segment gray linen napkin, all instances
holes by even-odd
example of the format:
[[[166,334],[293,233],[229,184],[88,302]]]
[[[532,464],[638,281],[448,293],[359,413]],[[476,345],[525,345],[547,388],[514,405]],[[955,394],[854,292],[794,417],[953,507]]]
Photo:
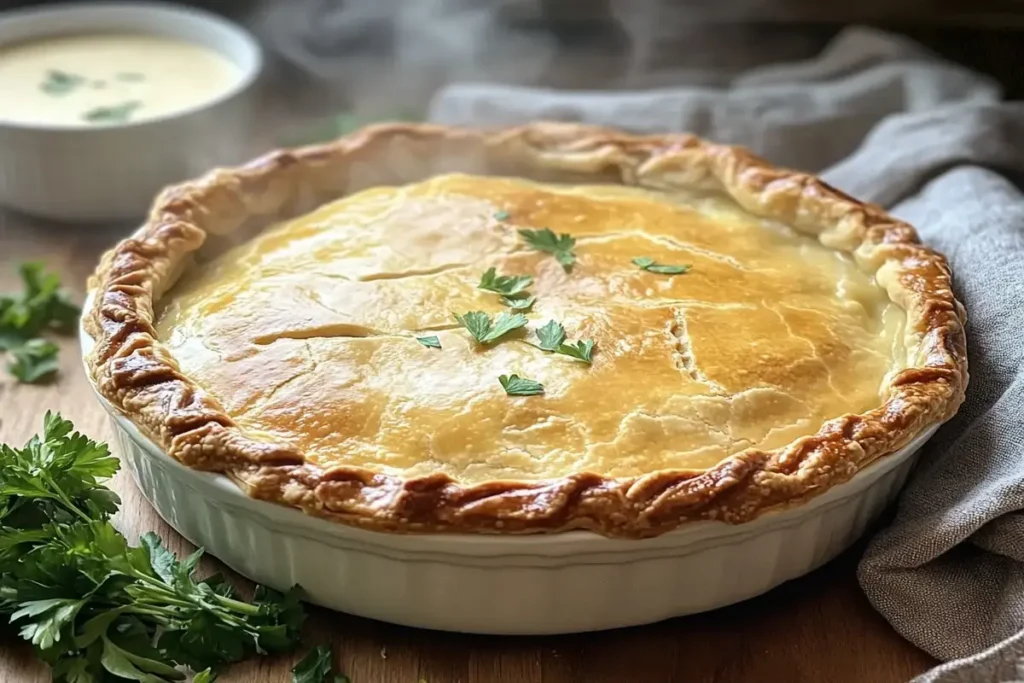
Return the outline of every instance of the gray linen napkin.
[[[927,111],[946,104],[994,102],[1000,91],[993,82],[956,65],[940,62],[914,43],[869,29],[847,29],[814,61],[759,68],[733,78],[726,88],[687,86],[644,91],[600,92],[560,91],[501,85],[457,84],[440,91],[430,106],[430,119],[459,125],[516,123],[536,119],[567,120],[614,126],[633,131],[690,131],[719,142],[746,146],[778,164],[818,172],[850,154],[881,119],[892,113]]]
[[[761,68],[734,79],[728,88],[685,87],[643,92],[560,92],[488,85],[455,84],[438,93],[430,109],[433,121],[457,124],[507,124],[542,118],[568,119],[647,131],[690,131],[715,140],[746,145],[775,162],[822,173],[829,182],[862,199],[880,203],[918,227],[923,238],[950,257],[958,294],[967,307],[971,381],[961,413],[935,435],[899,502],[894,523],[871,541],[859,569],[860,583],[871,602],[905,638],[947,663],[917,678],[915,683],[1024,681],[1024,336],[1024,196],[1012,182],[1024,179],[1024,105],[998,103],[998,89],[985,78],[939,60],[905,40],[875,31],[852,29],[839,36],[817,61]]]

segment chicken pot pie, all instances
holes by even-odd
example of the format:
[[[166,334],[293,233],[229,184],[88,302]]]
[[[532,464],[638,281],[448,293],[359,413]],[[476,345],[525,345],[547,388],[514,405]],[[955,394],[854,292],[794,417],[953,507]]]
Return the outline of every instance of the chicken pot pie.
[[[417,125],[376,126],[326,145],[273,153],[241,168],[220,170],[162,193],[143,228],[106,254],[90,283],[94,296],[85,327],[97,343],[87,362],[98,391],[167,452],[188,467],[227,474],[251,496],[374,530],[523,533],[587,529],[610,536],[648,537],[700,518],[741,523],[769,510],[800,503],[844,481],[957,411],[967,382],[963,308],[954,296],[945,258],[920,244],[914,229],[806,174],[776,168],[744,151],[680,135],[639,137],[577,124],[538,123],[495,133]]]

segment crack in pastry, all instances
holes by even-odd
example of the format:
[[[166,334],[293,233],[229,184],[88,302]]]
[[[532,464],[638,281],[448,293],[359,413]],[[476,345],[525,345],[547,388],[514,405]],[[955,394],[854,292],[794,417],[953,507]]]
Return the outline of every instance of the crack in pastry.
[[[399,272],[386,272],[365,274],[359,277],[359,280],[367,282],[378,280],[395,280],[407,278],[427,276],[454,270],[467,268],[466,264],[459,263],[457,264],[447,264],[425,269],[411,269]]]
[[[725,263],[733,268],[741,270],[745,269],[744,264],[731,256],[714,250],[701,247],[691,244],[684,244],[667,235],[652,235],[640,230],[630,230],[602,235],[582,235],[577,238],[579,244],[606,244],[625,237],[632,237],[647,240],[654,244],[698,255]]]
[[[685,310],[681,307],[672,307],[673,320],[670,332],[677,340],[676,344],[677,354],[676,358],[678,367],[690,376],[693,380],[707,385],[718,393],[723,393],[723,389],[707,378],[694,363],[686,327]]]

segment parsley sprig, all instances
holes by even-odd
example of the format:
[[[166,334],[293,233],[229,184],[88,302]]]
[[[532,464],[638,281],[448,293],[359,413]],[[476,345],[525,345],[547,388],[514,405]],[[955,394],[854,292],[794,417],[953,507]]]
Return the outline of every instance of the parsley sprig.
[[[350,679],[345,675],[335,672],[333,665],[333,654],[330,646],[315,646],[291,669],[292,683],[350,683]]]
[[[555,320],[550,320],[545,325],[536,331],[539,342],[538,347],[546,351],[565,355],[588,364],[592,363],[592,354],[595,344],[593,340],[578,341],[573,344],[564,344],[566,335],[564,327]]]
[[[297,644],[304,613],[295,591],[283,594],[259,587],[251,603],[237,599],[231,586],[218,576],[199,581],[194,574],[202,549],[180,561],[152,533],[142,536],[140,547],[131,547],[109,521],[121,501],[101,483],[113,475],[119,465],[106,446],[74,431],[72,423],[48,412],[41,433],[20,449],[0,444],[0,614],[7,615],[22,637],[32,643],[38,656],[51,665],[55,683],[111,683],[125,679],[150,683],[171,683],[186,679],[182,666],[200,672],[195,679],[209,683],[218,667],[249,656],[290,650]]]
[[[656,263],[654,259],[647,257],[638,257],[631,260],[632,262],[643,270],[650,272],[669,275],[682,274],[688,272],[692,266],[688,265],[669,265]]]
[[[561,345],[565,338],[566,334],[563,326],[559,323],[553,320],[549,320],[544,326],[538,329],[536,333],[539,340],[540,340],[539,347],[544,350],[553,352]]]
[[[527,325],[527,318],[518,312],[513,314],[502,312],[493,322],[491,316],[481,311],[473,311],[460,315],[455,313],[454,318],[481,344],[491,344],[510,332]]]
[[[508,396],[526,396],[539,395],[544,393],[544,388],[542,384],[534,380],[523,378],[516,374],[499,376],[499,381]]]
[[[500,302],[515,311],[527,311],[532,307],[536,300],[536,296],[514,297],[503,296]]]
[[[441,349],[442,347],[439,338],[435,335],[431,336],[417,337],[416,339],[419,343],[425,347],[430,348]]]
[[[564,233],[557,235],[547,227],[540,230],[520,229],[518,233],[528,245],[537,250],[553,254],[558,262],[562,265],[565,270],[569,270],[576,260],[574,249],[577,240],[572,236]]]
[[[595,345],[595,341],[587,339],[567,344],[562,344],[555,352],[559,354],[565,355],[588,364],[592,364],[592,355]]]
[[[43,334],[50,331],[65,334],[73,332],[80,310],[61,288],[60,280],[55,274],[46,272],[42,264],[35,262],[21,264],[20,273],[24,290],[19,294],[0,295],[0,351],[9,351],[11,356],[7,369],[20,381],[30,383],[40,382],[53,376],[57,369],[57,346],[41,338]]]
[[[501,303],[516,311],[528,311],[537,299],[525,291],[533,282],[532,276],[526,275],[497,275],[496,269],[491,267],[482,276],[478,288],[483,290],[501,294]]]
[[[497,275],[495,267],[490,267],[482,276],[478,288],[484,290],[500,294],[506,297],[514,297],[521,294],[532,284],[533,280],[532,276],[528,275]]]
[[[11,374],[22,383],[32,384],[41,382],[55,375],[59,367],[58,355],[59,347],[54,343],[44,339],[36,338],[27,341],[11,350],[11,360],[8,364],[8,369]]]

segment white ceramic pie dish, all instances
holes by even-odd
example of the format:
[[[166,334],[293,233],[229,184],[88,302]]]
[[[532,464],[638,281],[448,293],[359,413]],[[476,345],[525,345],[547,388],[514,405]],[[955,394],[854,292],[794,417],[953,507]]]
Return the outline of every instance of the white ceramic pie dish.
[[[5,121],[0,92],[0,204],[42,218],[75,223],[136,219],[144,216],[155,194],[163,187],[199,174],[210,167],[238,162],[250,156],[253,87],[263,67],[262,51],[255,39],[244,29],[212,13],[178,5],[155,2],[112,2],[106,3],[60,4],[0,13],[0,47],[25,41],[61,35],[111,32],[147,34],[179,39],[214,50],[236,65],[240,72],[238,81],[217,98],[175,113],[134,123],[81,127],[34,125]]]
[[[422,628],[488,634],[550,634],[599,630],[642,624],[717,608],[750,598],[823,565],[853,543],[895,497],[915,463],[918,451],[939,426],[931,426],[906,446],[801,506],[766,514],[741,526],[701,520],[654,538],[640,540],[614,539],[583,531],[547,535],[507,536],[437,534],[407,535],[368,531],[309,516],[297,510],[249,498],[224,476],[192,470],[172,459],[102,397],[100,401],[111,416],[122,457],[145,497],[172,527],[243,575],[281,590],[299,584],[313,603],[355,615]],[[92,348],[92,338],[81,332],[83,355]]]

